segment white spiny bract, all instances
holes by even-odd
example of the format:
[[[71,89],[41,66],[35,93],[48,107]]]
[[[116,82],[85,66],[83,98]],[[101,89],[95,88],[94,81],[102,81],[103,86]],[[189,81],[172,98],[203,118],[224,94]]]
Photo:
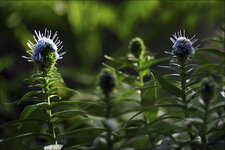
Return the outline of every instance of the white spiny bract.
[[[198,40],[193,38],[195,38],[195,34],[192,38],[185,37],[185,29],[182,36],[182,32],[180,31],[172,35],[174,36],[169,39],[173,42],[173,46],[172,55],[183,58],[184,57],[186,57],[195,53],[195,51],[193,45],[193,44]]]
[[[49,51],[50,53],[54,53],[54,57],[57,61],[57,59],[61,59],[65,52],[59,54],[59,52],[62,48],[63,47],[62,43],[57,36],[57,30],[51,38],[51,31],[48,31],[46,28],[44,34],[39,31],[37,32],[35,29],[35,35],[33,35],[33,37],[36,43],[34,44],[30,41],[27,42],[29,48],[31,48],[26,52],[31,56],[27,57],[23,57],[28,59],[28,61],[43,62],[45,58],[45,55],[48,55]]]

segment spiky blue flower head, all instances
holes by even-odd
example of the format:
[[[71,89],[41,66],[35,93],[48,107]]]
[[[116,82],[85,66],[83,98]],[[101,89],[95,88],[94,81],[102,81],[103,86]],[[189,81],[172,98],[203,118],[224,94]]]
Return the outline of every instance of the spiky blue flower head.
[[[24,57],[28,59],[28,61],[32,61],[34,62],[43,68],[47,69],[51,69],[55,64],[58,59],[61,59],[63,54],[65,54],[65,52],[59,54],[59,52],[62,48],[63,47],[62,43],[57,36],[57,32],[56,31],[52,37],[51,36],[51,31],[48,31],[46,28],[44,34],[39,31],[38,33],[35,29],[35,35],[33,36],[36,43],[34,45],[32,42],[28,41],[28,47],[31,49],[26,52],[31,56],[29,57]]]
[[[57,60],[59,57],[59,53],[58,55],[57,49],[58,49],[56,45],[51,39],[44,37],[42,37],[42,38],[38,40],[37,44],[35,46],[34,51],[32,56],[32,60],[36,61],[40,61],[43,62],[43,52],[45,49],[49,49],[52,52],[54,52],[54,56]]]
[[[194,49],[193,45],[197,40],[198,39],[194,39],[195,35],[191,38],[185,37],[185,31],[183,31],[183,36],[181,31],[178,32],[172,35],[174,36],[169,39],[173,42],[173,46],[172,55],[177,56],[179,60],[184,60],[189,56],[195,53],[195,47]]]

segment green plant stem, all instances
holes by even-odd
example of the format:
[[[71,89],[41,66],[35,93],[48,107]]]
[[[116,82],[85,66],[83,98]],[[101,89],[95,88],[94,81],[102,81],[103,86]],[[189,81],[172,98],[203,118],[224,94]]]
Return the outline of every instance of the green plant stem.
[[[186,71],[186,66],[185,62],[184,62],[180,64],[181,66],[180,76],[181,78],[181,83],[182,97],[181,96],[183,104],[186,106],[187,109],[186,93],[185,90],[186,92],[186,76],[185,69]],[[185,118],[189,116],[188,115],[185,110]]]
[[[205,109],[204,107],[205,113],[204,114],[203,123],[202,132],[200,133],[201,141],[201,149],[203,150],[207,150],[208,149],[207,144],[207,140],[206,136],[207,132],[208,118],[208,110],[209,106],[208,102],[206,103],[205,104]]]
[[[141,76],[141,72],[138,72],[139,80],[140,86],[143,87],[144,85],[144,79],[142,75]],[[139,59],[138,66],[139,68],[141,66],[142,58],[141,60],[141,56]],[[143,89],[140,89],[140,97],[141,97],[143,93]]]
[[[140,86],[143,87],[144,85],[144,78],[141,74],[140,72],[138,73],[139,77]],[[149,143],[151,143],[154,147],[155,143],[154,145],[155,141],[154,143],[154,138],[153,138],[151,133],[148,133],[148,139]],[[142,58],[144,57],[140,57],[139,60],[139,64],[137,65],[141,66]],[[143,91],[143,89],[141,89],[140,92],[140,97],[142,97]],[[147,118],[144,116],[145,121],[147,122]]]
[[[113,150],[113,145],[111,137],[111,130],[109,126],[108,125],[107,123],[107,133],[106,137],[107,143],[107,150]],[[110,100],[109,95],[106,95],[105,99],[106,109],[106,119],[110,119],[111,115],[111,111]]]
[[[50,91],[49,82],[49,76],[48,76],[50,71],[47,71],[43,73],[44,83],[44,90],[43,88],[44,92],[45,100],[46,100],[50,108],[51,109],[47,110],[47,112],[49,116],[48,125],[49,131],[52,135],[54,139],[56,145],[58,143],[57,140],[56,135],[54,130],[54,126],[52,122],[51,124],[52,111],[51,108],[51,104],[50,95],[48,93],[49,89]]]
[[[150,142],[153,146],[154,144],[153,138],[151,133],[148,133],[148,138],[149,144]],[[140,83],[141,87],[145,86],[144,85],[144,82],[143,78],[139,73]],[[140,95],[142,98],[143,90],[144,89],[141,89],[140,91]],[[144,118],[147,123],[147,119],[144,114]],[[149,148],[150,148],[150,147],[149,146]]]
[[[188,118],[189,116],[188,111],[187,113],[188,107],[188,103],[186,99],[186,61],[184,61],[180,63],[180,72],[181,82],[181,86],[182,96],[181,96],[183,104],[184,104],[185,108],[184,114],[185,118]],[[191,132],[188,132],[188,134],[191,140],[194,140],[194,137]],[[194,146],[191,145],[191,149],[194,150],[195,150]],[[190,126],[189,124],[188,128],[192,128],[191,124]]]
[[[155,88],[155,94],[156,102],[157,104],[157,99],[158,97],[157,92],[157,88]],[[155,80],[155,78],[154,74],[150,71],[151,77],[152,75],[152,80]],[[154,83],[154,86],[158,86],[157,85],[156,81],[152,82]]]
[[[106,111],[106,117],[107,119],[110,118],[111,108],[110,107],[109,96],[107,96],[105,97]]]

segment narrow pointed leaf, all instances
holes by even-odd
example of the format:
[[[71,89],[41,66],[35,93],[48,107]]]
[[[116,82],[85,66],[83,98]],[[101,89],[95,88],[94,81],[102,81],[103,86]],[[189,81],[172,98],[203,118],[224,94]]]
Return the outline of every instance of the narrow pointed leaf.
[[[176,96],[181,97],[182,93],[182,91],[178,88],[163,78],[157,71],[153,70],[152,71],[155,77],[159,82],[163,89],[172,94]]]

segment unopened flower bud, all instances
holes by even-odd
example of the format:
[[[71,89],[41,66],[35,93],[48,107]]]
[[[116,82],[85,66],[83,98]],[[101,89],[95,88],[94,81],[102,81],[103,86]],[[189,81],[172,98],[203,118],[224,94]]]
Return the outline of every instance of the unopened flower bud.
[[[136,37],[132,39],[129,44],[129,48],[132,54],[137,58],[139,58],[140,54],[145,52],[145,45],[142,39],[138,37]]]
[[[203,79],[201,87],[201,95],[202,99],[206,102],[204,103],[208,103],[214,96],[215,89],[215,85],[213,79],[211,78],[206,78],[204,79]]]
[[[99,84],[102,91],[106,97],[108,97],[112,91],[115,86],[115,80],[111,74],[107,71],[104,71],[100,76],[100,82]]]

